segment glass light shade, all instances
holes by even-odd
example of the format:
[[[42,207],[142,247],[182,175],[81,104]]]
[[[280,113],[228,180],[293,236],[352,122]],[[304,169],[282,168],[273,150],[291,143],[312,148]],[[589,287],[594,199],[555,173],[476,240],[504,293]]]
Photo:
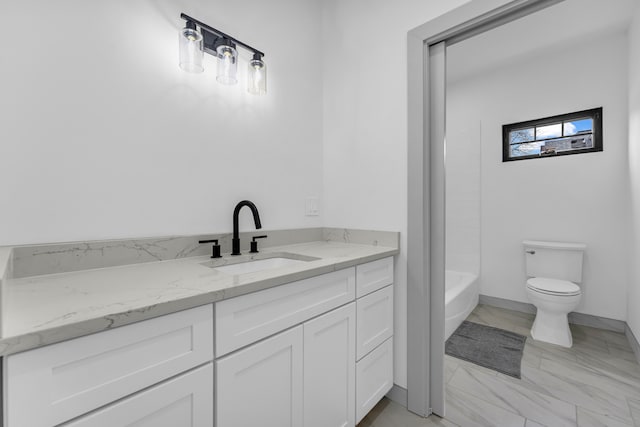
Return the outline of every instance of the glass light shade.
[[[216,80],[221,83],[227,85],[232,85],[237,83],[237,52],[234,47],[226,45],[217,46],[217,52],[218,56],[217,63],[217,75]]]
[[[247,91],[251,94],[258,95],[265,95],[267,90],[266,86],[267,70],[266,65],[263,60],[254,58],[249,62],[248,69]]]
[[[203,72],[203,38],[201,34],[194,29],[188,28],[182,28],[179,33],[179,64],[180,68],[188,72],[196,73]]]

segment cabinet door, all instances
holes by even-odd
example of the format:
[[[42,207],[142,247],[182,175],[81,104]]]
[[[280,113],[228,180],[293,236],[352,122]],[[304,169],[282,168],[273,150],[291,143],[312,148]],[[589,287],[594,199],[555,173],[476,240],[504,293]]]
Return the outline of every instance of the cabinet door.
[[[217,302],[215,309],[216,347],[216,358],[308,320],[314,317],[352,301],[355,297],[355,268],[352,267],[253,293]]]
[[[393,286],[388,286],[357,300],[357,359],[359,360],[393,335]]]
[[[216,412],[217,427],[257,426],[264,427],[300,427],[302,423],[303,357],[303,327],[299,326],[238,351],[216,361],[216,397],[217,401]]]
[[[304,427],[347,427],[355,425],[355,302],[321,316],[304,324]]]
[[[369,411],[390,391],[393,386],[393,338],[390,338],[375,349],[362,359],[356,363],[356,422],[360,422]]]
[[[206,365],[172,379],[71,422],[63,424],[61,427],[213,427],[213,363]]]
[[[213,360],[213,306],[208,305],[187,310],[12,355],[6,357],[6,414],[8,427],[50,427],[80,416],[171,377]]]
[[[383,259],[356,266],[356,280],[357,284],[356,295],[359,298],[393,283],[394,272],[393,265],[393,257],[388,257]]]

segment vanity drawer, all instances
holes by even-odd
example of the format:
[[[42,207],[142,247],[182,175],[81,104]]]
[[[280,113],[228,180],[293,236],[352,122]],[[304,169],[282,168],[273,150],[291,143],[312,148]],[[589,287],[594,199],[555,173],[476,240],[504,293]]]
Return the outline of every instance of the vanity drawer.
[[[215,307],[216,327],[216,358],[321,314],[351,301],[355,298],[355,267],[337,271],[218,302]]]
[[[62,425],[61,427],[206,427],[212,427],[214,420],[213,407],[214,396],[213,389],[213,363],[204,366],[191,371],[101,409],[83,417]]]
[[[156,318],[6,357],[7,413],[8,427],[50,427],[74,418],[213,359],[213,310],[212,304]]]
[[[390,285],[384,288],[358,299],[356,304],[357,310],[357,330],[356,334],[357,340],[357,361],[366,355],[383,342],[393,335],[393,286]]]
[[[394,274],[393,263],[393,257],[388,257],[386,258],[356,266],[357,281],[356,296],[359,298],[393,283]]]
[[[393,338],[390,338],[366,356],[356,364],[356,423],[359,423],[374,406],[390,391],[393,386]]]

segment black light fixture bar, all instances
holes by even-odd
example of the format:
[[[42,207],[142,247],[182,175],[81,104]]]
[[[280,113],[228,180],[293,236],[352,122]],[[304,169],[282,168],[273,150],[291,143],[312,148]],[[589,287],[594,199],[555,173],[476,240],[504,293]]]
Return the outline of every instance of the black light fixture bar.
[[[209,33],[226,40],[229,40],[245,49],[250,51],[254,53],[254,58],[257,54],[261,59],[264,55],[264,53],[234,38],[225,33],[210,26],[183,13],[181,13],[181,18],[189,23],[195,23],[202,29],[206,32],[203,36],[205,37],[205,44],[208,51],[212,47],[210,43],[207,43],[206,33]],[[215,52],[215,46],[213,50]]]

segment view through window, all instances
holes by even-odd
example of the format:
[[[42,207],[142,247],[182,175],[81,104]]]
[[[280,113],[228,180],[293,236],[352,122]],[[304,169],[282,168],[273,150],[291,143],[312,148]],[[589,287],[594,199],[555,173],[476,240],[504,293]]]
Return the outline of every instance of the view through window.
[[[602,107],[594,109],[506,125],[503,126],[503,161],[508,161],[587,152],[602,151]]]

